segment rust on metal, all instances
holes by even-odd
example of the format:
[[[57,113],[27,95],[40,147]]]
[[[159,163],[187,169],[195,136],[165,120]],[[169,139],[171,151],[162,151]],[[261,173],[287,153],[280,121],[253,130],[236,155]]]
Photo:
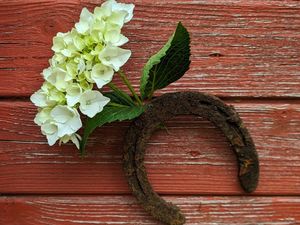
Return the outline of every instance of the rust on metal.
[[[259,174],[259,165],[258,156],[252,139],[249,133],[243,124],[241,119],[232,106],[228,106],[218,98],[208,94],[203,93],[185,92],[178,92],[163,95],[152,101],[148,105],[146,110],[141,116],[134,120],[129,128],[125,139],[123,161],[124,159],[124,170],[130,187],[133,193],[144,208],[148,212],[157,219],[169,225],[181,225],[185,223],[185,218],[178,207],[172,204],[167,202],[154,192],[148,179],[144,164],[144,156],[147,142],[153,132],[168,120],[177,115],[193,115],[200,116],[209,120],[222,131],[229,142],[237,158],[239,169],[238,177],[241,185],[244,190],[249,193],[254,191],[257,187]]]

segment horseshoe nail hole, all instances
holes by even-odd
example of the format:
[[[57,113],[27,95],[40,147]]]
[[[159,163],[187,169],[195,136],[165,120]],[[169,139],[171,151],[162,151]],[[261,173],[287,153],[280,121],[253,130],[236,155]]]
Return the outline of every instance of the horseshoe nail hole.
[[[224,55],[218,52],[212,52],[214,53],[210,53],[209,56],[212,57],[223,57]]]
[[[196,157],[200,155],[201,153],[198,151],[189,151],[191,152],[187,152],[193,157]]]

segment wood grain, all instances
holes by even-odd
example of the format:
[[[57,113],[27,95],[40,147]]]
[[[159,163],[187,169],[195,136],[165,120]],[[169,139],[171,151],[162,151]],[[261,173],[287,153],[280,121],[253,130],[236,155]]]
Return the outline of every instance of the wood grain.
[[[158,94],[177,91],[204,91],[223,97],[236,107],[253,137],[260,157],[261,177],[258,189],[252,196],[245,196],[238,184],[236,159],[222,134],[208,122],[201,119],[187,116],[178,117],[167,123],[167,130],[163,129],[155,133],[149,143],[145,161],[150,180],[157,192],[180,207],[187,217],[187,225],[244,224],[275,225],[300,224],[300,42],[300,2],[296,0],[209,0],[123,0],[136,4],[134,20],[126,25],[124,33],[131,40],[125,47],[132,50],[133,54],[125,69],[137,90],[141,70],[147,59],[163,45],[173,31],[178,21],[182,21],[191,33],[192,47],[192,67],[183,78]],[[113,123],[97,130],[89,142],[87,158],[80,158],[72,145],[49,147],[33,120],[36,110],[26,98],[41,86],[42,80],[40,73],[48,64],[48,60],[51,56],[52,37],[59,31],[68,31],[78,19],[81,8],[85,6],[91,9],[103,1],[97,0],[64,0],[60,1],[36,0],[0,1],[0,194],[0,225],[41,225],[108,224],[112,225],[129,224],[152,225],[159,224],[143,211],[131,195],[124,178],[121,163],[122,141],[129,122]],[[117,76],[114,82],[124,88]],[[19,100],[10,98],[17,96]]]
[[[121,224],[148,225],[162,225],[145,213],[132,197],[122,196],[99,196],[85,197],[80,196],[76,197],[4,197],[0,198],[0,224],[19,225],[43,225],[104,224],[117,225]],[[206,197],[186,196],[182,197],[174,196],[169,196],[164,198],[180,206],[187,219],[187,225],[193,225],[200,224],[207,225],[224,224],[228,225],[232,224],[289,225],[295,225],[300,223],[300,197],[294,197]]]
[[[135,87],[137,87],[141,69],[148,57],[156,52],[165,42],[174,29],[178,21],[182,21],[190,31],[192,39],[192,62],[191,69],[182,79],[161,92],[170,92],[183,90],[206,91],[221,96],[300,97],[300,2],[291,0],[287,1],[244,1],[227,0],[198,1],[186,0],[174,1],[132,0],[136,5],[134,20],[127,25],[124,31],[131,41],[126,47],[133,51],[132,58],[125,68]],[[78,19],[81,8],[86,5],[90,9],[99,4],[99,1],[56,1],[16,0],[14,1],[1,1],[0,6],[0,74],[1,78],[0,91],[0,96],[28,96],[40,87],[42,80],[40,73],[47,65],[52,53],[50,49],[52,37],[59,31],[65,32],[71,28]],[[120,80],[116,78],[116,83],[120,85]]]
[[[75,147],[71,145],[60,147],[49,147],[40,132],[38,127],[32,122],[36,110],[31,104],[25,101],[6,102],[1,101],[0,123],[4,124],[0,128],[0,192],[5,193],[103,193],[112,194],[129,193],[123,174],[121,164],[122,142],[128,123],[114,123],[98,129],[90,141],[88,148],[88,156],[82,160],[78,155]],[[183,116],[169,121],[166,126],[168,130],[159,130],[152,138],[148,146],[146,157],[146,164],[150,179],[156,191],[167,194],[226,194],[234,195],[243,193],[238,184],[236,176],[237,172],[236,160],[227,142],[220,132],[208,122],[198,118]],[[300,195],[300,154],[299,150],[300,142],[300,104],[294,101],[287,102],[243,101],[227,102],[234,105],[249,129],[255,141],[261,164],[261,177],[257,195],[276,195],[280,194],[293,195]]]

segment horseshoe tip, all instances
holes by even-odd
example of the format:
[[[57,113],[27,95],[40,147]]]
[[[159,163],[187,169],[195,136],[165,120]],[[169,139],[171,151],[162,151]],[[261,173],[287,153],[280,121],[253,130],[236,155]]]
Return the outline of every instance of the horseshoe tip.
[[[249,172],[251,173],[244,174],[244,175],[239,177],[240,181],[240,183],[242,187],[246,193],[253,193],[256,189],[258,185],[258,178],[259,176],[257,172],[253,171]]]

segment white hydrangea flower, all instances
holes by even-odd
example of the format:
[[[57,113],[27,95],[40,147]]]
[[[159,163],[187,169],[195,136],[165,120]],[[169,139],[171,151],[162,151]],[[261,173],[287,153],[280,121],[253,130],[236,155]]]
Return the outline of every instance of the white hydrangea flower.
[[[40,126],[46,123],[46,122],[51,120],[52,118],[50,114],[50,113],[52,109],[53,108],[47,107],[45,108],[40,108],[39,112],[36,115],[34,119],[34,121],[36,124]]]
[[[56,105],[52,110],[50,114],[56,124],[57,124],[58,130],[57,132],[59,137],[62,137],[66,135],[71,135],[79,130],[82,126],[82,124],[79,113],[78,113],[77,109],[64,105]]]
[[[74,29],[70,32],[64,33],[59,32],[53,39],[53,43],[52,50],[57,53],[61,53],[63,56],[67,57],[71,57],[76,53],[78,49],[76,48],[79,46],[75,46],[74,41],[75,38],[78,37],[78,33]]]
[[[80,102],[80,107],[81,112],[91,118],[95,116],[95,115],[103,110],[103,107],[109,103],[110,99],[104,96],[98,91],[92,90],[90,90],[85,92],[81,95]]]
[[[68,77],[75,79],[76,79],[76,77],[78,74],[78,64],[77,64],[74,62],[71,61],[69,62],[65,65],[67,74],[68,74]]]
[[[128,38],[124,36],[121,32],[123,25],[132,19],[134,6],[133,4],[127,4],[119,3],[114,0],[108,0],[101,5],[101,7],[96,7],[92,13],[87,8],[83,8],[79,20],[71,30],[65,33],[59,32],[53,39],[53,44],[52,48],[54,55],[49,61],[50,66],[42,71],[42,75],[45,80],[40,90],[34,93],[30,98],[34,105],[38,107],[38,112],[34,120],[35,123],[41,127],[42,132],[47,138],[49,145],[53,145],[58,139],[62,144],[71,141],[79,148],[79,144],[80,136],[76,133],[82,126],[80,116],[78,110],[87,116],[92,117],[103,110],[103,108],[110,100],[99,92],[92,89],[96,86],[100,89],[107,84],[113,79],[114,72],[117,72],[128,60],[131,55],[131,51],[119,47],[128,42]]]
[[[51,72],[51,73],[43,73],[44,75],[45,80],[46,80],[54,86],[59,90],[61,91],[65,91],[68,86],[69,85],[71,80],[72,80],[72,76],[69,74],[64,70],[60,68],[53,68]]]
[[[96,84],[99,89],[101,89],[104,85],[108,83],[112,80],[114,73],[113,69],[102,64],[98,63],[93,68],[91,74],[91,78]]]
[[[70,142],[68,141],[72,141],[72,143],[74,143],[79,150],[80,145],[79,142],[81,140],[81,136],[75,133],[71,135],[66,135],[60,138],[59,141],[59,145],[61,145],[61,143],[65,143],[63,144]]]
[[[33,104],[38,107],[47,107],[52,105],[56,103],[55,102],[50,100],[49,99],[47,95],[48,94],[44,92],[44,91],[40,89],[41,90],[36,91],[33,95],[31,95],[30,99]]]
[[[81,96],[83,92],[82,87],[77,83],[73,83],[73,84],[68,87],[67,86],[66,93],[67,93],[66,96],[68,106],[74,107],[73,106],[77,103],[78,103]]]
[[[107,30],[104,35],[104,39],[107,44],[113,46],[121,46],[128,42],[128,38],[121,34],[121,30],[119,29],[109,29],[111,30]]]
[[[48,143],[50,146],[54,145],[59,138],[58,133],[58,127],[56,123],[49,121],[51,122],[47,122],[41,125],[41,128],[42,134],[46,135],[48,142]]]
[[[80,20],[79,22],[75,24],[75,27],[78,32],[78,33],[82,34],[86,34],[87,31],[89,31],[91,23],[93,22],[94,16],[87,8],[83,8],[81,13],[80,16]]]
[[[116,71],[119,71],[120,67],[121,67],[127,62],[131,55],[131,51],[130,50],[126,50],[118,47],[112,46],[107,46],[100,52],[99,57],[100,61],[105,65],[111,67]]]
[[[65,35],[65,33],[59,32],[53,39],[53,45],[51,49],[55,52],[61,52],[66,46],[64,39]]]
[[[126,12],[125,20],[124,21],[125,23],[129,22],[132,18],[133,16],[134,4],[130,4],[118,3],[114,0],[109,0],[105,2],[102,5],[103,8],[111,8],[111,10],[115,12],[119,12],[121,11]]]

